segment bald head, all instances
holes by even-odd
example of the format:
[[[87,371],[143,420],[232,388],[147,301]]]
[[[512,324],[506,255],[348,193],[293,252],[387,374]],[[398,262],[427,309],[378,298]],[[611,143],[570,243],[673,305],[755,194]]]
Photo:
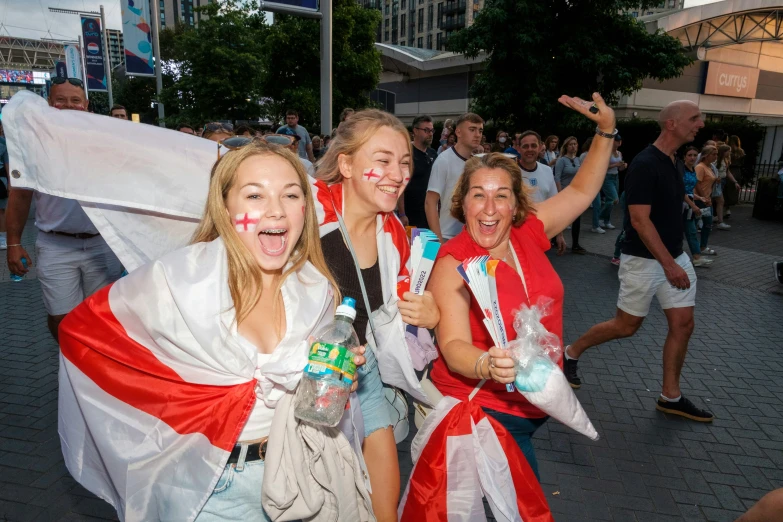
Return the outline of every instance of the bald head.
[[[691,114],[695,112],[700,112],[697,104],[688,100],[679,100],[670,103],[661,110],[658,119],[659,125],[663,131],[666,127],[666,122],[672,120],[679,120],[684,116]]]
[[[696,103],[686,100],[680,100],[671,103],[664,107],[661,111],[658,118],[659,125],[661,129],[661,134],[675,149],[682,145],[693,141],[699,130],[704,127],[700,109]]]

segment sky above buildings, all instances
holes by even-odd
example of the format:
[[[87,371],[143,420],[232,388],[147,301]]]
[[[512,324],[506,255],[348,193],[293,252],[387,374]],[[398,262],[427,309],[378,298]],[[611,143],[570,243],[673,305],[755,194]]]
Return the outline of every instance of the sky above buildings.
[[[122,29],[120,0],[0,0],[0,36],[11,36],[37,39],[48,38],[75,40],[80,33],[80,24],[79,17],[75,15],[52,13],[48,11],[48,7],[56,7],[68,9],[91,11],[99,11],[99,7],[102,3],[105,9],[107,26],[111,29]],[[686,7],[711,3],[718,0],[685,0]]]

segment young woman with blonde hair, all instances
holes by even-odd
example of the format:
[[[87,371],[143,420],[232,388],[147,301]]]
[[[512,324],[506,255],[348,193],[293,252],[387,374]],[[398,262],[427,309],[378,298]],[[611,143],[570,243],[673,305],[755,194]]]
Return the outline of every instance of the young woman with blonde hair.
[[[418,295],[408,292],[410,251],[405,229],[393,212],[411,176],[412,168],[411,144],[406,127],[393,115],[377,110],[365,110],[356,113],[342,125],[338,134],[318,166],[314,192],[321,222],[321,241],[327,264],[334,274],[341,293],[357,297],[357,317],[354,323],[361,342],[368,342],[366,351],[367,363],[360,372],[358,393],[365,426],[364,455],[372,488],[373,507],[378,520],[396,520],[399,495],[399,473],[393,425],[401,421],[404,426],[408,419],[392,418],[385,396],[395,398],[393,390],[385,389],[381,381],[384,359],[396,355],[405,358],[408,347],[402,334],[393,341],[370,333],[369,317],[383,313],[387,319],[375,319],[375,324],[392,322],[401,334],[405,331],[404,324],[427,329],[435,328],[440,316],[431,294]],[[348,243],[353,246],[370,307],[369,311],[362,297],[363,291]],[[387,355],[380,357],[382,366],[379,371],[375,350]],[[344,220],[345,229],[341,231],[338,215]],[[403,427],[397,438],[405,437],[406,431]],[[381,346],[371,347],[376,340]]]
[[[307,174],[297,156],[285,148],[256,141],[225,154],[212,170],[205,212],[190,244],[141,267],[78,306],[63,322],[60,330],[61,352],[60,430],[66,464],[74,477],[88,489],[111,503],[124,520],[245,521],[266,522],[296,505],[278,502],[292,488],[281,472],[296,473],[282,465],[295,443],[289,433],[304,429],[327,441],[345,440],[336,429],[299,425],[291,413],[291,398],[307,361],[308,338],[332,319],[339,292],[322,253],[316,211]],[[319,457],[338,459],[352,488],[352,510],[337,509],[339,516],[372,520],[369,500],[357,455],[350,450]],[[317,516],[323,505],[314,503],[294,513],[296,519]],[[357,354],[355,362],[362,365],[365,359]]]

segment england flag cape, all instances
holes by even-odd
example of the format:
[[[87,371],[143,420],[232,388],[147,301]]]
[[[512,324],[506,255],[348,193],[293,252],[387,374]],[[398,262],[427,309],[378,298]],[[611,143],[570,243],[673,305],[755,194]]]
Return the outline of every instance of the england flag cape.
[[[180,249],[144,266],[88,298],[65,318],[60,328],[59,430],[66,467],[78,482],[116,508],[121,521],[193,521],[212,492],[247,419],[257,399],[270,408],[295,389],[307,360],[308,336],[332,318],[333,293],[327,280],[310,263],[286,279],[281,289],[286,319],[286,333],[266,364],[258,368],[256,347],[240,341],[228,283],[228,266],[225,247],[221,239]]]
[[[485,413],[481,407],[471,400],[463,401],[448,396],[443,398],[428,416],[411,444],[411,455],[414,467],[398,508],[399,522],[487,522],[482,497],[486,499],[497,522],[554,522],[540,484],[516,442],[508,431],[496,420]]]
[[[105,240],[129,272],[164,255],[188,244],[204,211],[211,169],[217,158],[217,145],[209,140],[157,127],[75,111],[62,111],[51,108],[42,97],[24,90],[14,95],[3,111],[11,167],[18,175],[12,175],[11,185],[32,189],[55,196],[78,200]],[[384,301],[389,312],[389,325],[380,332],[378,359],[382,381],[406,391],[424,404],[431,404],[416,378],[402,320],[396,306],[397,298],[408,288],[410,252],[405,231],[398,219],[391,214],[378,214],[378,248]],[[327,186],[322,182],[311,179],[322,236],[338,228],[336,209],[343,213],[342,185]]]

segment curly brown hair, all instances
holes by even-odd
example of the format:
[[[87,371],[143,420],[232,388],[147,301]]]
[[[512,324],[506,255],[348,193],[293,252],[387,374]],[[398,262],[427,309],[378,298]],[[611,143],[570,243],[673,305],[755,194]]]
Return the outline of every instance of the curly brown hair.
[[[528,189],[523,182],[521,171],[515,160],[502,153],[490,153],[480,156],[474,156],[466,162],[463,172],[457,183],[452,196],[450,212],[453,217],[462,223],[465,223],[465,215],[463,206],[464,200],[470,190],[472,175],[482,169],[502,169],[508,173],[511,180],[512,188],[516,201],[516,211],[512,219],[514,226],[521,226],[524,222],[527,214],[533,210]]]

